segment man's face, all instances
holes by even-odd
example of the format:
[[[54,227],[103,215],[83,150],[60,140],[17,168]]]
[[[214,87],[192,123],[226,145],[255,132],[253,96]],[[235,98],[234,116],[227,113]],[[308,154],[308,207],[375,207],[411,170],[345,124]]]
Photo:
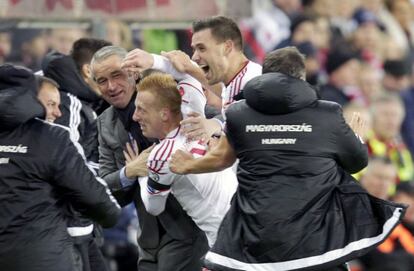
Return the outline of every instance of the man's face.
[[[385,89],[392,92],[398,93],[403,91],[409,88],[410,84],[410,78],[408,75],[398,76],[394,76],[389,74],[385,74],[383,78],[382,83]]]
[[[338,87],[353,86],[357,85],[358,83],[357,77],[354,75],[359,73],[360,64],[359,64],[358,60],[354,59],[351,59],[345,63],[335,71],[334,70],[335,75],[339,80],[338,79],[339,84]]]
[[[404,112],[402,106],[397,102],[389,102],[385,103],[381,103],[376,106],[373,116],[373,129],[376,135],[385,140],[389,140],[393,139],[399,135],[401,128],[402,123],[404,116]]]
[[[227,83],[226,81],[228,70],[228,60],[225,54],[225,42],[218,42],[212,35],[210,29],[205,29],[194,33],[192,37],[192,41],[191,45],[194,51],[192,58],[203,70],[207,79],[209,84],[212,85],[220,82]]]
[[[141,127],[142,132],[145,137],[161,139],[165,136],[162,133],[162,124],[161,111],[159,107],[156,99],[153,94],[148,91],[139,91],[136,97],[135,103],[136,107],[133,117],[133,120],[139,123]]]
[[[362,177],[361,182],[363,186],[369,193],[378,198],[384,199],[388,199],[390,190],[395,183],[397,176],[397,171],[393,165],[384,164],[379,162],[375,162],[370,166],[373,168]]]
[[[40,88],[37,96],[39,101],[44,107],[46,111],[46,115],[45,120],[52,123],[58,118],[62,116],[60,109],[59,110],[60,100],[60,95],[58,90],[55,86],[47,82],[42,84]]]
[[[135,81],[133,77],[128,75],[126,71],[121,69],[121,59],[117,55],[113,55],[100,62],[95,62],[92,68],[95,80],[102,95],[103,99],[116,108],[122,109],[126,107],[130,101],[133,94],[135,90]]]

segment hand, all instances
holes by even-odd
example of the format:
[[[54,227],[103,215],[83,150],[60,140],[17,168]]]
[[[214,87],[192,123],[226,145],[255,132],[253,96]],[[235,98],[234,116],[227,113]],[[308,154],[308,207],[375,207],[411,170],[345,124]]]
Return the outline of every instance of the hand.
[[[199,114],[194,112],[188,114],[188,118],[184,119],[180,123],[182,126],[182,131],[181,133],[185,135],[189,141],[198,140],[202,140],[206,142],[210,139],[211,135],[217,132],[221,132],[221,125],[216,121],[211,119],[207,119],[203,117]]]
[[[360,113],[358,112],[354,112],[352,116],[352,118],[349,124],[349,125],[354,132],[357,136],[362,137],[364,136],[365,126],[365,122],[361,117]]]
[[[128,164],[134,160],[138,155],[138,151],[139,152],[136,140],[135,141],[134,139],[132,144],[128,142],[126,144],[126,150],[123,151],[124,156],[126,161],[126,164]]]
[[[135,49],[131,51],[130,51],[123,60],[121,64],[121,69],[126,69],[128,73],[140,73],[145,70],[150,68],[153,66],[154,60],[153,56],[149,53],[143,50],[139,49]]]
[[[191,161],[195,159],[192,155],[191,153],[178,149],[171,157],[169,161],[169,167],[172,172],[180,175],[187,174],[188,170],[188,166],[189,166]]]
[[[141,154],[137,155],[136,154],[129,143],[127,143],[126,150],[127,150],[124,154],[126,161],[125,173],[126,177],[131,179],[133,178],[146,176],[148,174],[147,163],[148,158],[150,153],[154,147],[155,145],[152,146],[141,152]],[[133,144],[136,144],[135,140]]]
[[[185,53],[179,50],[172,50],[174,51],[164,52],[166,51],[161,51],[161,55],[167,58],[173,65],[176,70],[182,73],[189,73],[189,70],[191,70],[198,66],[194,65],[191,60],[189,56]]]

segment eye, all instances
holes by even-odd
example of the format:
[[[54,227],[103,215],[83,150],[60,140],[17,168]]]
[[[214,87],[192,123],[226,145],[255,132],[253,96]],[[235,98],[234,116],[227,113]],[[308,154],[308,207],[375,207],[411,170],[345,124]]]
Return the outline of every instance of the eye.
[[[98,79],[97,81],[98,85],[102,85],[106,83],[107,80],[105,79]]]

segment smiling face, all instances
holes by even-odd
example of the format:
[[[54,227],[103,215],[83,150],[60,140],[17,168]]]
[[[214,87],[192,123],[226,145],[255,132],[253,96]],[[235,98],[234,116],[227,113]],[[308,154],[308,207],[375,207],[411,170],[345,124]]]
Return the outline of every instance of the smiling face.
[[[133,94],[135,90],[135,80],[131,75],[130,77],[126,71],[121,69],[121,58],[116,55],[112,55],[103,60],[99,62],[95,62],[92,67],[95,80],[102,95],[103,99],[116,108],[122,109],[126,107],[130,101]]]
[[[163,120],[162,120],[160,107],[154,95],[149,91],[139,91],[136,97],[135,103],[136,107],[133,117],[133,120],[139,123],[144,136],[150,138],[156,138],[160,139],[164,137],[164,134],[162,134]]]
[[[60,95],[58,89],[53,85],[47,82],[44,82],[41,86],[38,93],[38,99],[40,102],[44,107],[46,111],[46,113],[45,120],[52,123],[58,118],[62,116],[60,109],[59,110],[60,100]]]
[[[192,37],[192,41],[191,45],[194,51],[192,58],[203,70],[207,79],[209,84],[212,85],[220,82],[227,83],[225,82],[228,72],[229,74],[229,62],[227,57],[225,53],[225,49],[226,43],[217,41],[217,40],[212,34],[209,28],[202,30],[194,33]]]

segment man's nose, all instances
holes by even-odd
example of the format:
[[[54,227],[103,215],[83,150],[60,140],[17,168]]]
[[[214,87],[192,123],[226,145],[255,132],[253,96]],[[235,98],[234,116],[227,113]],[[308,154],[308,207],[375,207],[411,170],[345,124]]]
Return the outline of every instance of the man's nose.
[[[139,120],[139,116],[137,111],[136,108],[132,117],[132,119],[136,122],[140,121]]]
[[[199,54],[195,51],[193,54],[191,59],[195,62],[198,63],[200,59]]]
[[[113,90],[114,89],[116,84],[114,83],[116,82],[112,81],[112,79],[108,79],[108,85],[107,86],[109,90]]]
[[[56,108],[54,112],[54,116],[57,118],[59,118],[63,115],[62,114],[59,108]]]

